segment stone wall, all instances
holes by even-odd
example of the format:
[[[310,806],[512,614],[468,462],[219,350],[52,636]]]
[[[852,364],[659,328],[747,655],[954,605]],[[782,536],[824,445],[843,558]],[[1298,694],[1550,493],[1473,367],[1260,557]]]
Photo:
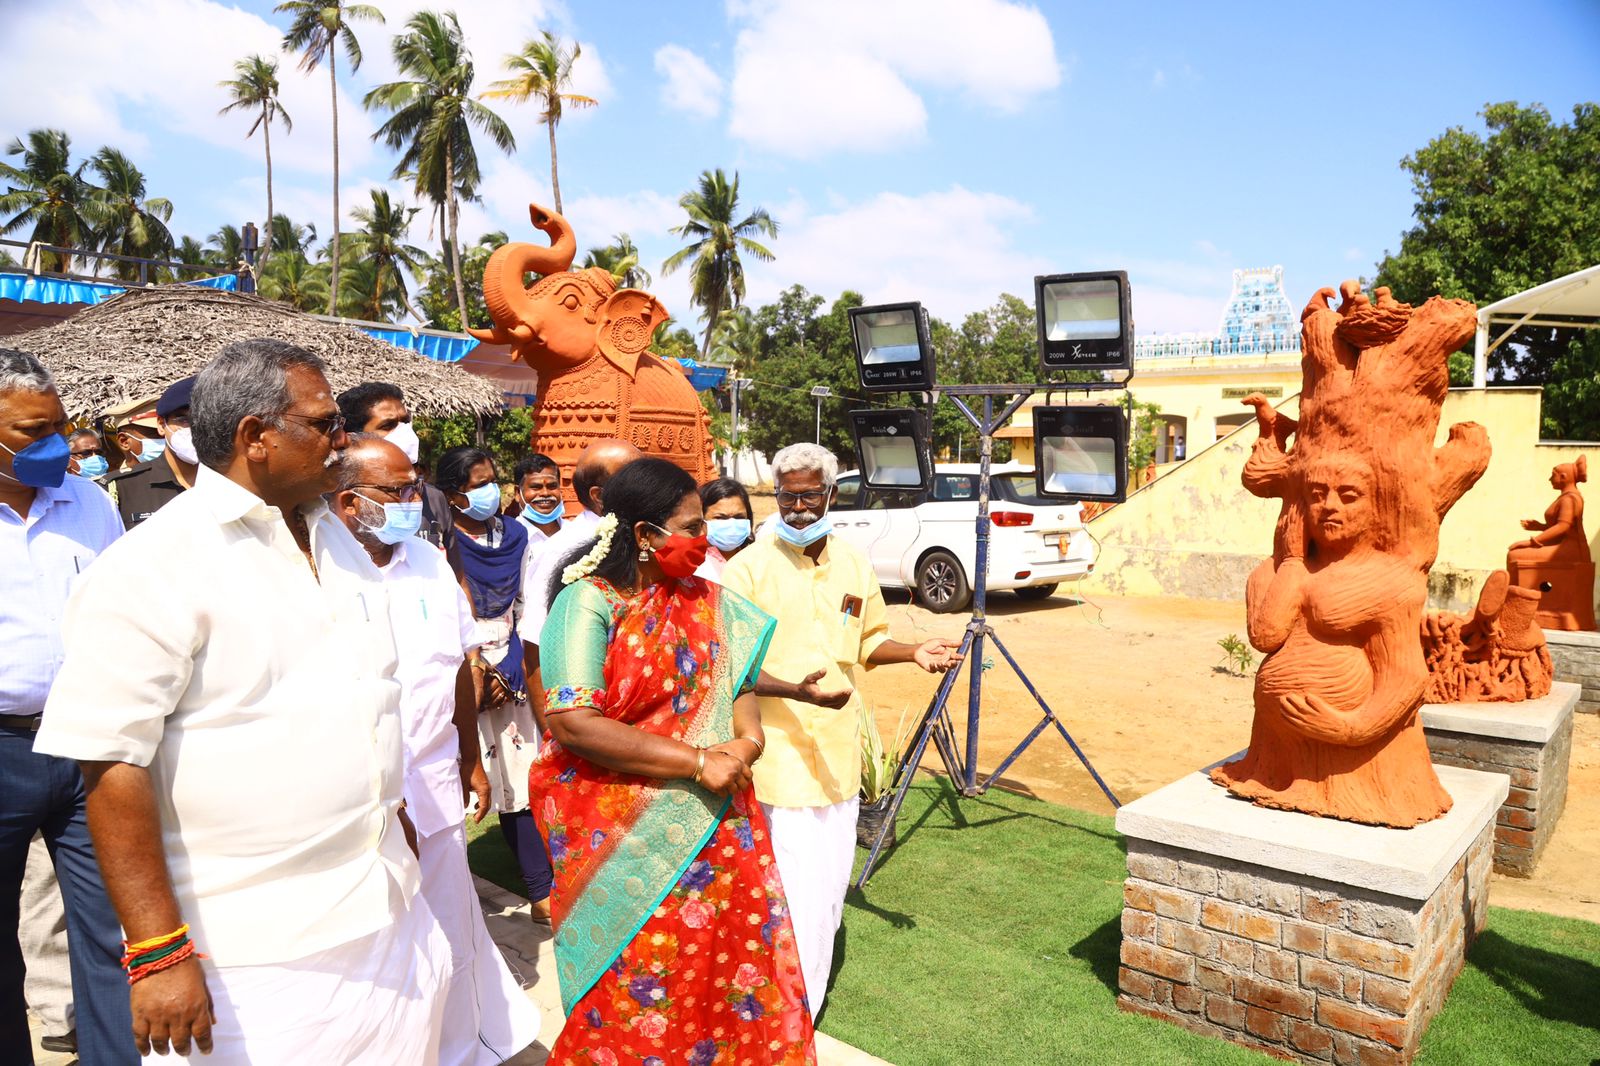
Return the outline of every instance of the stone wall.
[[[1555,680],[1579,684],[1582,691],[1576,710],[1580,713],[1600,713],[1600,632],[1576,632],[1553,630],[1544,630],[1546,640],[1554,665]]]
[[[1354,1066],[1410,1062],[1429,1021],[1440,1009],[1473,939],[1485,923],[1494,827],[1486,825],[1426,902],[1383,894],[1130,837],[1122,930],[1118,1006],[1282,1058]]]
[[[1511,779],[1508,797],[1497,813],[1493,866],[1497,872],[1524,877],[1530,877],[1565,807],[1573,725],[1570,715],[1547,742],[1517,740],[1427,728],[1425,732],[1434,763],[1505,774]]]

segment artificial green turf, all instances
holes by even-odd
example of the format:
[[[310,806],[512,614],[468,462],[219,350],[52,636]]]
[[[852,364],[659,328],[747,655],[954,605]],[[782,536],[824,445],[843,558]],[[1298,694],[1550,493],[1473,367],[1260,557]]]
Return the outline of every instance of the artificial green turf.
[[[1070,1063],[1267,1063],[1268,1057],[1117,1009],[1115,1002],[1125,856],[1111,819],[1001,792],[959,801],[943,780],[916,785],[899,820],[899,846],[877,870],[864,896],[851,888],[832,987],[820,1025],[825,1032],[901,1066]],[[1440,1016],[1427,1033],[1419,1061],[1427,1064],[1588,1063],[1600,1055],[1600,925],[1496,908]]]
[[[899,822],[899,846],[877,870],[864,896],[852,888],[836,950],[835,976],[819,1026],[827,1033],[900,1066],[1040,1064],[1266,1064],[1274,1059],[1117,1009],[1115,1002],[1125,853],[1111,819],[998,791],[959,801],[943,779],[918,783],[910,792]],[[1425,1066],[1586,1065],[1600,1059],[1600,924],[1491,907],[1490,918],[1445,1006],[1426,1034],[1417,1062]],[[513,856],[491,815],[480,825],[468,824],[469,860],[475,873],[522,896],[526,893]]]

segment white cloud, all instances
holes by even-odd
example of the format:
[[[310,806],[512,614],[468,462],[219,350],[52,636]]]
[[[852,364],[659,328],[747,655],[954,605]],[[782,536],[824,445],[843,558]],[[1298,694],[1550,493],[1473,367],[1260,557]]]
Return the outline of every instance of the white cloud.
[[[0,36],[0,66],[12,87],[37,86],[40,91],[0,93],[0,128],[13,135],[42,125],[67,129],[78,149],[86,153],[107,142],[123,148],[137,159],[150,148],[152,129],[198,139],[259,160],[261,134],[245,139],[251,120],[240,114],[216,114],[229,100],[217,83],[233,76],[234,61],[253,52],[279,59],[282,102],[295,122],[293,134],[273,130],[274,166],[331,175],[331,121],[326,70],[301,73],[295,56],[281,53],[281,30],[255,15],[203,0],[71,0],[61,3],[13,6],[7,11],[5,33]],[[353,93],[340,84],[341,169],[354,170],[366,165],[375,154],[369,139],[373,126]],[[70,56],[70,72],[63,76],[63,56]]]
[[[957,185],[947,190],[916,195],[886,192],[847,207],[793,217],[777,216],[783,228],[772,246],[778,260],[769,265],[746,260],[749,302],[758,304],[774,299],[780,291],[796,283],[831,299],[847,288],[860,292],[869,303],[920,299],[933,315],[955,322],[970,312],[992,305],[1003,291],[1030,298],[1032,278],[1050,265],[1043,259],[1016,248],[1013,234],[1033,219],[1031,206],[1003,195],[971,191]]]
[[[912,82],[924,89],[954,91],[987,108],[1003,112],[1017,111],[1031,98],[1060,84],[1061,72],[1048,22],[1037,9],[999,0],[765,0],[731,0],[730,15],[741,28],[736,41],[730,128],[731,135],[781,154],[804,158],[836,150],[883,151],[924,136],[928,112]]]
[[[1166,86],[1167,78],[1165,71],[1159,68],[1154,71],[1151,81],[1151,88],[1158,91]]]
[[[668,108],[685,112],[699,118],[713,118],[720,110],[724,82],[699,55],[677,44],[668,44],[657,50],[654,56],[654,67],[657,73],[663,76],[662,101]]]

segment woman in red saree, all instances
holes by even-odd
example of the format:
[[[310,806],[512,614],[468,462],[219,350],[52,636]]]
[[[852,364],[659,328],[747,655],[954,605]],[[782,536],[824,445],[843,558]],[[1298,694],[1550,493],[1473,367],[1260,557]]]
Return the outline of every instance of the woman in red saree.
[[[774,623],[745,600],[691,575],[705,555],[704,521],[695,485],[686,473],[665,460],[641,459],[620,470],[606,485],[607,514],[594,545],[566,568],[539,643],[550,738],[530,774],[531,805],[549,843],[556,880],[552,900],[558,972],[568,1019],[548,1061],[603,1066],[814,1064],[813,1035],[792,928],[763,813],[752,792],[750,767],[765,746],[752,690]]]

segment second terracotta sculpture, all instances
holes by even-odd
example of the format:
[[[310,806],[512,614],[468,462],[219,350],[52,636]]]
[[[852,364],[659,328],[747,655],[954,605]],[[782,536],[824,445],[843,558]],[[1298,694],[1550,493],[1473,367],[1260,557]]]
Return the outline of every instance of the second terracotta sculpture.
[[[1429,570],[1437,553],[1440,520],[1487,467],[1491,447],[1483,428],[1470,422],[1452,426],[1446,444],[1433,447],[1448,382],[1447,357],[1474,334],[1474,306],[1436,297],[1415,310],[1379,288],[1374,302],[1347,281],[1337,310],[1327,305],[1333,290],[1319,290],[1303,313],[1303,381],[1298,422],[1276,412],[1258,395],[1246,400],[1257,409],[1260,437],[1242,475],[1252,494],[1283,499],[1271,557],[1252,574],[1246,590],[1250,640],[1266,656],[1255,681],[1255,710],[1249,749],[1242,758],[1213,770],[1213,780],[1257,804],[1383,826],[1410,827],[1447,813],[1452,802],[1434,773],[1418,713],[1428,678],[1420,637]]]

